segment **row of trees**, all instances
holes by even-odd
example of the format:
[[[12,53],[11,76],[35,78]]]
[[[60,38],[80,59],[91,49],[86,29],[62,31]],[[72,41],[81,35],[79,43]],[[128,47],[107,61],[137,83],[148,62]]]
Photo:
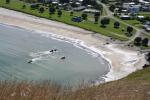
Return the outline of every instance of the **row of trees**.
[[[56,7],[52,5],[49,7],[49,14],[51,15],[55,14],[57,8],[58,14],[58,16],[61,17],[62,13],[62,11]],[[30,6],[32,10],[38,9],[40,13],[44,13],[45,9],[45,7],[41,6],[43,7],[39,7],[39,5],[37,4],[31,4],[31,6]],[[95,12],[94,16],[95,22],[95,23],[99,23],[98,22],[100,16],[100,13],[99,12]],[[88,14],[86,13],[82,13],[81,16],[83,20],[87,20]],[[70,13],[70,16],[73,16],[74,12],[72,10]],[[24,4],[22,8],[25,8],[25,6]]]
[[[105,27],[110,23],[110,19],[106,17],[100,20],[101,26],[101,27]],[[100,13],[99,12],[95,12],[94,17],[95,20],[94,21],[95,24],[97,24],[99,20],[100,16]],[[52,5],[49,9],[49,14],[51,15],[55,14],[56,10],[57,9],[53,6]],[[83,20],[87,20],[88,16],[88,14],[86,13],[82,13],[81,16]],[[134,29],[130,26],[128,26],[127,29],[128,35],[131,35],[131,33],[133,30]],[[120,22],[116,21],[115,23],[114,21],[114,28],[119,28],[120,26]],[[62,11],[58,9],[57,11],[58,17],[61,17],[62,15]],[[43,13],[45,11],[44,8],[45,7],[40,7],[39,10],[40,13]],[[72,10],[70,13],[70,16],[73,16],[74,12]],[[32,6],[31,4],[31,9],[32,7]],[[33,6],[33,7],[37,7],[35,6]]]
[[[104,18],[99,22],[101,23],[101,27],[105,27],[110,23],[110,19],[108,18]],[[127,30],[128,34],[131,34],[133,31],[134,30],[133,27],[129,26],[128,25]],[[116,21],[114,23],[114,28],[119,28],[120,26],[120,22]]]
[[[24,0],[25,2],[34,3],[30,5],[32,6],[30,6],[32,10],[38,9],[40,13],[44,13],[45,9],[45,8],[43,5],[41,8],[39,3],[35,3],[35,2],[39,2],[44,4],[48,2],[48,1],[52,1],[50,0]],[[58,16],[61,17],[62,13],[61,9],[60,11],[56,6],[49,4],[49,14],[52,15],[56,12],[56,9],[58,9],[57,12],[58,12]],[[102,6],[101,5],[97,5],[96,1],[94,0],[83,0],[82,3],[82,5],[86,5],[85,6],[89,4],[93,5],[95,6],[93,7],[98,6],[102,13]],[[100,13],[99,12],[95,12],[94,15],[94,23],[97,24],[99,20],[100,16]],[[87,20],[88,14],[84,13],[81,15],[81,16],[83,20]],[[60,3],[68,3],[71,1],[69,0],[59,0]],[[7,5],[10,1],[11,0],[6,0]],[[26,5],[23,5],[22,8],[25,9],[26,7]],[[70,14],[72,17],[73,13],[72,10]],[[104,22],[103,26],[105,24]]]
[[[147,47],[149,42],[149,39],[147,38],[142,39],[141,37],[136,37],[134,41],[134,44],[137,46],[143,46]]]

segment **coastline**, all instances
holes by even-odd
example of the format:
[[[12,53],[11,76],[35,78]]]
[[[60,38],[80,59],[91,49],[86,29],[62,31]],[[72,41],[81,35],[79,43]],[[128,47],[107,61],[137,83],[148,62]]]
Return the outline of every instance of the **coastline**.
[[[79,40],[75,43],[80,43],[90,48],[91,50],[96,52],[106,59],[111,64],[111,68],[109,73],[107,74],[105,78],[106,82],[116,80],[122,78],[135,71],[139,69],[142,69],[142,67],[145,63],[144,56],[143,54],[139,54],[138,51],[131,50],[126,48],[124,49],[121,48],[123,47],[119,44],[110,43],[112,42],[109,38],[96,33],[91,32],[83,29],[68,25],[62,23],[40,18],[22,13],[10,10],[4,9],[5,8],[0,8],[0,23],[16,26],[26,29],[36,31],[38,31],[42,33],[50,33],[56,36],[64,38],[64,37],[68,37],[74,40]],[[105,45],[108,41],[110,44]]]

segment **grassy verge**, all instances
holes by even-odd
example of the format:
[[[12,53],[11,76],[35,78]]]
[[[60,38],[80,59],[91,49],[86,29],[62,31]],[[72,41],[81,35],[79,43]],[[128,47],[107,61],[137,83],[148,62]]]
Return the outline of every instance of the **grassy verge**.
[[[84,21],[80,23],[72,22],[71,20],[72,16],[70,16],[70,13],[66,11],[63,10],[63,14],[62,17],[58,17],[57,14],[54,14],[54,15],[50,17],[48,11],[48,9],[46,9],[46,11],[42,14],[37,11],[39,10],[32,10],[31,11],[30,6],[29,4],[25,4],[27,5],[26,9],[22,9],[22,6],[24,3],[18,0],[11,0],[10,4],[6,4],[5,1],[6,0],[1,0],[0,2],[0,6],[6,8],[18,11],[29,14],[36,16],[41,17],[48,19],[57,21],[62,22],[67,24],[76,26],[88,30],[99,33],[103,35],[111,37],[115,39],[124,40],[122,41],[128,40],[128,37],[124,34],[125,33],[121,31],[122,28],[126,28],[127,26],[123,24],[122,24],[120,29],[117,29],[113,28],[113,24],[114,20],[111,20],[110,26],[109,24],[107,28],[104,28],[100,27],[100,23],[98,24],[94,24],[94,22],[89,20]],[[79,16],[80,14],[81,13],[75,12],[74,16]]]
[[[54,83],[49,81],[37,82],[28,82],[24,81],[17,83],[19,82],[13,81],[0,81],[0,100],[149,100],[150,96],[150,68],[145,68],[145,69],[135,72],[123,79],[116,81],[103,84],[96,86],[91,87],[87,87],[85,84],[81,84],[77,90],[73,91],[72,92],[72,88],[70,86],[62,87]]]
[[[146,17],[149,17],[150,16],[150,12],[141,12],[138,14]]]

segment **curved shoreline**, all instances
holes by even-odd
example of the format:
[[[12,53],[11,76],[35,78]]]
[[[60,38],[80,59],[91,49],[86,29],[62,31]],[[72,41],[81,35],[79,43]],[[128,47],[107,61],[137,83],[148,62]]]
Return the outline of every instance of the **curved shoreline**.
[[[99,59],[99,58],[104,60],[105,62],[106,60],[107,65],[106,65],[108,68],[109,69],[107,73],[101,76],[97,76],[101,79],[96,78],[94,78],[98,80],[91,80],[93,85],[93,83],[95,84],[96,82],[103,83],[105,82],[105,78],[107,74],[111,69],[111,61],[109,59],[105,58],[101,52],[102,51],[100,51],[96,48],[92,46],[93,47],[88,47],[84,42],[84,41],[78,39],[74,39],[72,38],[66,37],[59,35],[48,32],[37,30],[31,30],[27,29],[17,26],[4,23],[0,23],[0,25],[12,28],[14,27],[15,28],[28,31],[35,33],[36,35],[40,35],[45,37],[48,38],[54,39],[54,40],[66,42],[72,44],[74,46],[83,50],[92,56],[98,59]]]
[[[138,55],[138,52],[136,51],[131,50],[127,49],[122,50],[121,46],[118,43],[117,45],[115,44],[103,45],[107,42],[111,42],[108,37],[102,36],[99,34],[93,34],[92,32],[82,29],[71,26],[58,22],[51,21],[46,19],[40,18],[30,15],[29,15],[14,11],[5,9],[4,8],[0,8],[0,17],[0,23],[2,23],[19,27],[27,29],[36,31],[38,30],[42,32],[50,33],[54,35],[55,34],[60,37],[67,37],[71,39],[78,40],[80,41],[80,43],[88,48],[93,51],[96,52],[106,59],[111,65],[111,67],[110,71],[106,76],[105,78],[106,82],[116,80],[122,78],[135,71],[142,68],[142,64],[143,66],[145,63],[144,56],[141,54]],[[97,82],[98,84],[100,83],[98,82]]]

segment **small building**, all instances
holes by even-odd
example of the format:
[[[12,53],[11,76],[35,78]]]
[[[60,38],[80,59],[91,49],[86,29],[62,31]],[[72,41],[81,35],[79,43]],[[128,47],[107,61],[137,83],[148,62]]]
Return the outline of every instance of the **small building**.
[[[58,5],[60,3],[56,0],[55,0],[53,1],[52,2],[53,5]]]
[[[150,26],[148,25],[144,25],[144,27],[145,31],[150,32]]]
[[[128,8],[129,13],[139,13],[141,5],[133,5]]]
[[[145,6],[150,4],[150,2],[142,0],[139,0],[139,1],[142,5],[146,5]]]
[[[79,2],[74,3],[79,7],[80,5],[81,7],[81,3]]]
[[[72,9],[75,11],[81,11],[87,8],[84,6],[79,6],[81,7],[76,7]]]
[[[137,16],[137,19],[144,19],[146,17],[142,16]]]
[[[100,13],[100,11],[95,9],[86,9],[82,11],[85,13],[97,13],[95,12]]]
[[[87,5],[87,8],[93,8],[93,6],[91,5]]]
[[[143,28],[146,30],[144,31],[150,32],[150,22],[149,21],[144,24],[146,25],[143,25]]]
[[[148,6],[142,6],[141,9],[143,11],[149,12],[150,10],[150,5]]]
[[[132,18],[128,15],[123,15],[119,17],[123,20],[130,20]]]
[[[131,6],[136,4],[133,2],[129,2],[131,3],[123,3],[122,7],[125,9],[127,9]]]
[[[143,21],[145,17],[140,15],[141,16],[137,16],[137,20],[142,21]]]

